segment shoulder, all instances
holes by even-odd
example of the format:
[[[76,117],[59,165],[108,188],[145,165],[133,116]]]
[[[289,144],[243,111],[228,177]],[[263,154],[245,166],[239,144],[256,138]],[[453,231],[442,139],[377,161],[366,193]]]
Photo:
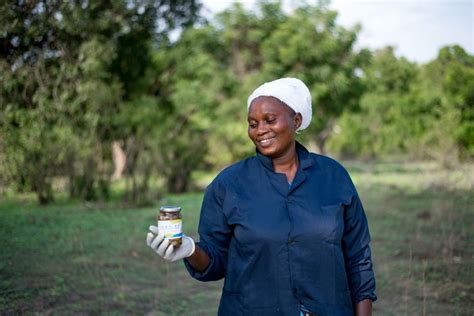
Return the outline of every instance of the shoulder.
[[[321,170],[321,171],[325,172],[342,174],[344,175],[348,175],[348,173],[345,167],[338,161],[328,156],[318,154],[314,153],[310,153],[310,157]]]
[[[342,186],[346,185],[352,189],[355,189],[353,182],[349,173],[343,165],[338,161],[332,158],[327,156],[314,153],[310,153],[311,157],[315,163],[316,168],[314,169],[325,175],[325,177],[329,179],[333,182],[338,184]]]
[[[230,180],[235,180],[235,177],[250,172],[257,167],[257,158],[254,156],[252,156],[234,163],[226,167],[219,172],[214,181],[222,182],[226,182]]]
[[[256,157],[252,156],[234,163],[228,166],[221,170],[210,184],[208,188],[214,189],[218,189],[220,191],[227,187],[235,185],[237,181],[246,178],[246,175],[252,174],[258,166],[258,162]]]

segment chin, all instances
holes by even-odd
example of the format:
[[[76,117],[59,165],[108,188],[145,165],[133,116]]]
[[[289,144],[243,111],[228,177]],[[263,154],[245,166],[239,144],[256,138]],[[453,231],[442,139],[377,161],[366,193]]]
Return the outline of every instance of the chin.
[[[273,158],[276,154],[278,152],[276,148],[271,147],[265,148],[261,148],[257,147],[260,152],[261,153],[266,156],[271,157]]]

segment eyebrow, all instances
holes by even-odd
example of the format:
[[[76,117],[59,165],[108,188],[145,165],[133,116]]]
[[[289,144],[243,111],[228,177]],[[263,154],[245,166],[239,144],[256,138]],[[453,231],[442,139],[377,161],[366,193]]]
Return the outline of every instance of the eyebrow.
[[[274,112],[264,112],[263,115],[278,115],[278,113]],[[249,114],[248,116],[248,120],[253,119]]]

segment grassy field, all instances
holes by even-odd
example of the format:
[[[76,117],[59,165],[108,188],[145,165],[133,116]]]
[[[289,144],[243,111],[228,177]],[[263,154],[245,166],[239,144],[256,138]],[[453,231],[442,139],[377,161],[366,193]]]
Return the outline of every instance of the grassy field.
[[[0,314],[115,315],[125,314],[148,315],[216,315],[222,282],[202,283],[189,278],[182,263],[171,264],[160,260],[144,243],[148,225],[153,224],[159,204],[182,204],[185,221],[185,231],[195,238],[202,193],[168,196],[150,209],[124,209],[111,206],[79,203],[60,203],[46,207],[37,207],[32,199],[0,201]],[[402,164],[386,163],[368,164],[347,162],[347,166],[357,186],[368,216],[373,240],[372,245],[379,299],[374,306],[374,315],[474,315],[474,166],[465,166],[450,171],[438,169],[434,164]]]

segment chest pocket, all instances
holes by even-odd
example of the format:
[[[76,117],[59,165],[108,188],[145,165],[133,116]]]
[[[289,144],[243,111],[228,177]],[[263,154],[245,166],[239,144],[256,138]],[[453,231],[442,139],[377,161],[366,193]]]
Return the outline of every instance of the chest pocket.
[[[296,236],[309,241],[318,242],[325,242],[339,244],[342,238],[344,227],[344,205],[340,203],[328,205],[320,206],[313,208],[305,208],[299,211],[301,216],[295,216],[294,218],[296,223],[294,231]]]

